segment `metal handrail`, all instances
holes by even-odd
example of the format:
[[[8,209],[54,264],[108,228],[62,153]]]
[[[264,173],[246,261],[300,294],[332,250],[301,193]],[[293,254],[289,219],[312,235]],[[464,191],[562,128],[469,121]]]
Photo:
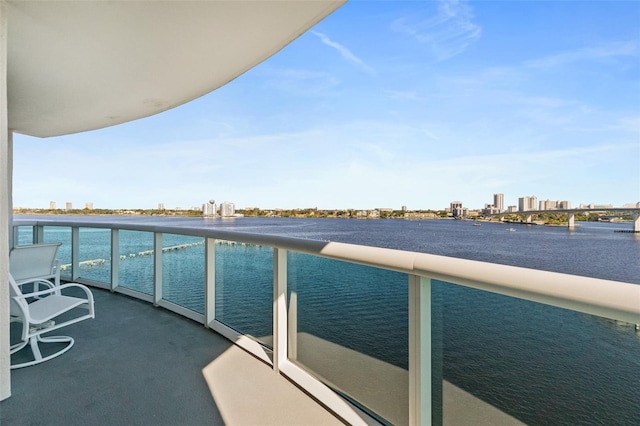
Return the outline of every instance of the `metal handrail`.
[[[335,242],[331,242],[272,235],[187,226],[169,226],[150,223],[145,224],[110,222],[90,222],[74,220],[34,219],[16,218],[13,226],[55,226],[127,230],[182,235],[233,241],[266,246],[376,267],[439,280],[490,292],[640,325],[640,285],[636,284],[483,262],[415,252]]]

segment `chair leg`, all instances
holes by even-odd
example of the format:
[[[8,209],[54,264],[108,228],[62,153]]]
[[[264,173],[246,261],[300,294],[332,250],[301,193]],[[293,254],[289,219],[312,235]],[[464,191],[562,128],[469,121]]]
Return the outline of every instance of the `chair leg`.
[[[32,361],[11,365],[10,369],[16,369],[38,364],[54,358],[68,351],[74,344],[74,340],[72,337],[64,336],[57,336],[43,337],[39,335],[30,338],[28,342],[31,348],[33,354],[34,360]],[[66,346],[56,352],[43,358],[40,350],[39,343],[64,343],[68,343]],[[16,346],[16,350],[12,350],[12,354],[19,349]],[[26,346],[26,341],[25,343],[22,347]]]

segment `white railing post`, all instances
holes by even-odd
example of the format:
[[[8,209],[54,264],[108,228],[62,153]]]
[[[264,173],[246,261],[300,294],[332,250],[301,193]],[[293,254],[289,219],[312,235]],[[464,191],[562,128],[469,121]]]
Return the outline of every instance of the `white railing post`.
[[[19,226],[15,226],[11,225],[9,228],[9,237],[10,235],[9,248],[10,250],[19,244]]]
[[[274,248],[274,265],[273,310],[273,367],[275,372],[279,373],[281,364],[287,360],[287,345],[288,337],[286,295],[287,297],[287,251],[283,249]]]
[[[158,306],[158,302],[162,299],[163,280],[162,271],[163,266],[162,261],[162,257],[163,253],[162,248],[162,233],[154,232],[154,290],[153,294],[154,306]]]
[[[432,386],[431,365],[431,279],[413,275],[409,275],[409,411],[409,424],[413,426],[424,425],[432,425],[432,405],[431,390]]]
[[[76,281],[79,276],[79,241],[79,227],[73,226],[71,229],[71,259],[72,273],[71,277],[72,281]]]
[[[215,279],[215,252],[216,240],[211,238],[206,238],[205,241],[205,324],[208,328],[215,319],[216,315],[215,308],[215,294],[216,290]]]
[[[120,262],[119,239],[119,230],[112,227],[111,232],[111,281],[110,285],[111,287],[111,291],[113,291],[118,287],[119,283],[119,266]]]
[[[33,243],[36,244],[43,243],[44,241],[44,226],[37,225],[39,226],[33,226]]]

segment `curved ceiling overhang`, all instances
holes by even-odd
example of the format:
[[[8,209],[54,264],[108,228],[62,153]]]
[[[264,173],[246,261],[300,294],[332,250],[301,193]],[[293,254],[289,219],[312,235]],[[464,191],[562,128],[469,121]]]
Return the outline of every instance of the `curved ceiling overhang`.
[[[14,132],[41,137],[57,136],[102,128],[149,116],[175,107],[215,90],[270,57],[343,4],[347,0],[176,1],[8,1],[7,72],[9,128]]]

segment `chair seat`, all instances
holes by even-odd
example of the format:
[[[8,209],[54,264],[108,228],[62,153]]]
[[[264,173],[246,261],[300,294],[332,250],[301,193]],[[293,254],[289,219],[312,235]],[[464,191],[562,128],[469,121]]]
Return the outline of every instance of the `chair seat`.
[[[29,307],[32,323],[40,324],[49,320],[75,307],[77,307],[83,304],[87,304],[87,300],[70,296],[58,295],[50,295],[50,296],[37,300],[29,304]]]

